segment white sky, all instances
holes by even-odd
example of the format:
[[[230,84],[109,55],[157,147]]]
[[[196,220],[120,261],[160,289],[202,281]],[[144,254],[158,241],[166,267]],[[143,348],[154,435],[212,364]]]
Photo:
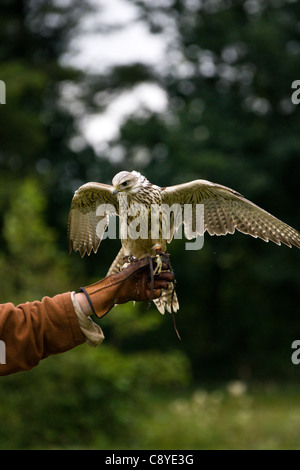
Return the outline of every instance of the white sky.
[[[89,72],[99,73],[105,71],[106,68],[113,65],[122,65],[139,61],[150,65],[154,65],[163,60],[165,53],[165,45],[162,37],[158,34],[154,35],[149,32],[145,23],[139,20],[139,12],[137,7],[125,0],[94,0],[93,3],[95,4],[98,11],[92,14],[88,14],[81,20],[80,29],[82,33],[71,41],[72,55],[67,56],[71,63],[76,67],[83,68]],[[102,33],[100,28],[104,26],[108,26],[116,28],[113,32]]]
[[[81,20],[79,33],[71,40],[69,52],[62,58],[62,62],[90,73],[99,74],[104,74],[111,66],[128,64],[138,62],[153,66],[164,63],[166,59],[166,50],[167,40],[163,34],[151,34],[146,24],[138,18],[139,12],[138,8],[126,0],[93,0],[98,10],[93,14],[88,14]],[[80,127],[88,143],[92,145],[97,153],[101,152],[104,143],[118,137],[119,127],[128,115],[138,112],[142,107],[157,112],[163,112],[167,105],[167,96],[163,89],[153,83],[136,86],[124,92],[109,105],[105,113],[86,116],[82,119]],[[103,26],[114,26],[114,31],[103,32]]]
[[[131,90],[123,93],[109,105],[105,113],[87,116],[82,122],[82,130],[88,142],[93,146],[98,154],[103,147],[103,142],[107,142],[113,138],[117,138],[119,134],[119,129],[124,120],[127,116],[135,113],[139,113],[143,107],[155,112],[162,112],[166,109],[167,103],[166,93],[160,88],[153,84],[148,84],[144,83],[137,86]]]

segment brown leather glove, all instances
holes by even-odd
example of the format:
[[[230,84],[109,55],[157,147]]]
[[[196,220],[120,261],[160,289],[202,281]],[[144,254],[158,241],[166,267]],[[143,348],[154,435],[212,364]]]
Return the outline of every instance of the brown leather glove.
[[[131,263],[119,273],[105,278],[89,286],[79,288],[86,296],[92,310],[95,315],[100,318],[109,312],[115,304],[120,304],[125,303],[131,300],[140,301],[159,298],[161,294],[161,289],[167,289],[168,283],[174,281],[174,275],[169,271],[162,271],[159,275],[155,275],[151,287],[150,272],[150,259],[146,258]],[[168,265],[163,263],[162,269],[168,269]]]

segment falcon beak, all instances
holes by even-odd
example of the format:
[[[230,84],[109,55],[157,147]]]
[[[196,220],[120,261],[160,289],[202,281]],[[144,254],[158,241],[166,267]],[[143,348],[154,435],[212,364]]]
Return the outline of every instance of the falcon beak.
[[[113,195],[116,195],[118,192],[118,190],[116,189],[113,190]]]

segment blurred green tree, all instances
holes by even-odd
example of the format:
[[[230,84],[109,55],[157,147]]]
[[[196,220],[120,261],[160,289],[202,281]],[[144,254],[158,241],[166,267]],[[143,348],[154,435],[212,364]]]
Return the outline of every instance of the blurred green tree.
[[[5,276],[2,281],[2,302],[13,300],[18,303],[39,299],[45,295],[51,295],[70,290],[70,260],[65,252],[61,251],[57,245],[57,237],[53,228],[46,225],[44,217],[47,208],[45,196],[35,179],[26,178],[19,182],[16,194],[11,198],[9,206],[4,216],[3,234],[6,245],[6,249],[1,258],[1,271]]]

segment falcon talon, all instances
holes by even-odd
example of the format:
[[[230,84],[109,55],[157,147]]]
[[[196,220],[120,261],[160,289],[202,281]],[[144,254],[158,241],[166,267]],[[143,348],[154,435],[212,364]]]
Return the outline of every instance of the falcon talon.
[[[131,255],[127,255],[129,256],[124,256],[123,259],[123,264],[120,268],[120,270],[122,270],[126,268],[132,263],[138,261],[138,260],[135,256]]]
[[[124,255],[123,260],[124,264],[125,262],[129,264],[130,263],[134,262],[138,260],[137,257],[136,257],[131,254],[127,256],[125,256]]]

